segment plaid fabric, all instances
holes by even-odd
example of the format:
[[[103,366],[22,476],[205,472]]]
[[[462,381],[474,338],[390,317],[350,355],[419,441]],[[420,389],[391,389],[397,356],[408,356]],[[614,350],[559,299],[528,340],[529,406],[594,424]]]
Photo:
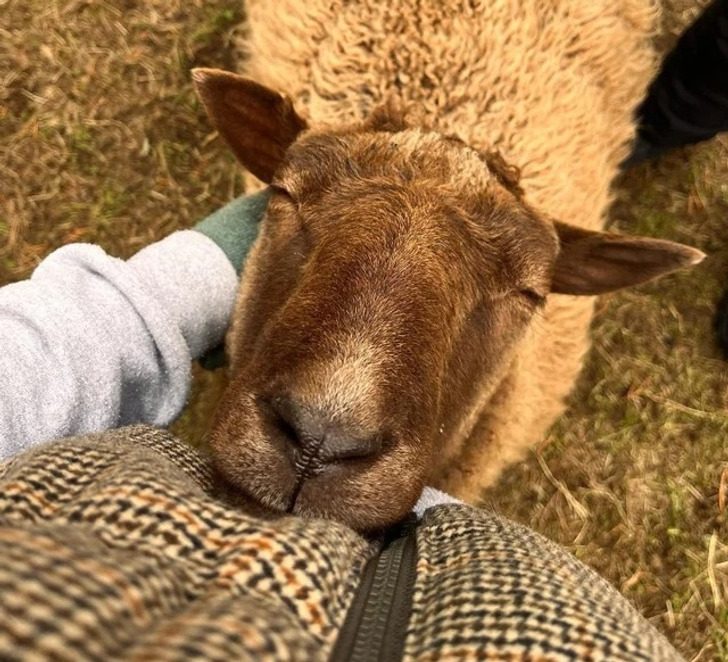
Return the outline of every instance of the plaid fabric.
[[[405,644],[405,659],[423,661],[448,660],[571,661],[575,660],[636,662],[642,660],[653,662],[683,660],[661,635],[646,622],[613,587],[559,546],[530,530],[487,512],[464,506],[440,506],[427,511],[418,530],[418,561],[412,614]]]
[[[137,426],[107,433],[60,441],[15,458],[0,474],[0,660],[304,660],[327,660],[357,586],[363,566],[374,551],[373,545],[342,525],[323,521],[306,521],[289,517],[263,521],[217,498],[207,462],[195,451],[163,431]],[[406,660],[496,659],[501,660],[680,660],[666,642],[612,588],[560,548],[524,528],[466,506],[441,506],[428,510],[417,532],[418,560],[413,605],[406,637]]]
[[[0,481],[0,658],[48,660],[249,660],[326,660],[357,584],[360,570],[372,547],[350,529],[333,523],[286,518],[264,522],[214,500],[210,473],[200,454],[166,433],[146,427],[133,427],[102,434],[57,442],[20,457],[7,466]]]

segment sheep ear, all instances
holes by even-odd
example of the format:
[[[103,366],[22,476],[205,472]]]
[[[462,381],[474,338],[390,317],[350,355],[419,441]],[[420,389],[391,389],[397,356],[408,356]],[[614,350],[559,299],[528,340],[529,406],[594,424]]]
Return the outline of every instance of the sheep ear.
[[[695,265],[702,261],[706,254],[694,248],[671,241],[590,231],[556,222],[555,226],[560,242],[560,252],[557,257],[552,282],[551,291],[555,293],[582,295],[596,295],[645,282],[679,269]]]
[[[269,183],[284,157],[286,150],[296,139],[299,133],[306,128],[306,122],[298,116],[289,98],[253,81],[232,73],[215,69],[196,68],[191,71],[196,90],[214,126],[232,149],[239,161],[252,173],[264,182]]]

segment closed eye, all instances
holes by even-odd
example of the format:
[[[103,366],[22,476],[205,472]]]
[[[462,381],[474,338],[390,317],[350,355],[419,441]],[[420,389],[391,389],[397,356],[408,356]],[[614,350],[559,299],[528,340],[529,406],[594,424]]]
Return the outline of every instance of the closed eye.
[[[275,182],[270,182],[269,186],[273,194],[276,195],[281,196],[293,202],[295,202],[293,195],[283,186]]]
[[[535,290],[530,288],[522,288],[518,290],[518,293],[532,305],[536,307],[544,307],[546,300],[546,296],[541,294]]]

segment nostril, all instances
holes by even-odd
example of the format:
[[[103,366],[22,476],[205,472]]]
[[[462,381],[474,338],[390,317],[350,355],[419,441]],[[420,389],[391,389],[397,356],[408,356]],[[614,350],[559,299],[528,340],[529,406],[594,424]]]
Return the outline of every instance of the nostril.
[[[282,396],[277,396],[266,400],[272,416],[272,422],[279,432],[283,434],[286,440],[298,446],[302,446],[302,436],[300,428],[300,414],[298,409],[294,403],[289,398]]]
[[[300,440],[296,429],[284,418],[279,415],[275,418],[274,422],[279,431],[283,434],[287,441],[300,446]]]
[[[321,463],[328,463],[345,460],[366,458],[381,454],[384,444],[383,435],[370,433],[360,426],[334,419],[326,414],[303,405],[285,395],[268,397],[263,400],[265,407],[269,412],[270,422],[292,447],[304,455]]]
[[[348,433],[344,430],[339,430],[337,434],[328,434],[322,449],[322,453],[333,460],[340,460],[364,458],[380,454],[383,446],[381,435],[359,435]]]

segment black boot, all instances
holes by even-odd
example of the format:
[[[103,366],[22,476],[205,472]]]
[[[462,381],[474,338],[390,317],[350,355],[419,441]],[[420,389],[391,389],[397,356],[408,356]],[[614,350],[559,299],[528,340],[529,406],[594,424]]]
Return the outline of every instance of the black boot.
[[[649,87],[647,96],[637,110],[638,127],[636,140],[631,154],[622,164],[623,168],[654,158],[671,149],[704,141],[728,129],[728,0],[714,0],[701,15],[681,36],[675,46],[666,57],[657,76]]]

